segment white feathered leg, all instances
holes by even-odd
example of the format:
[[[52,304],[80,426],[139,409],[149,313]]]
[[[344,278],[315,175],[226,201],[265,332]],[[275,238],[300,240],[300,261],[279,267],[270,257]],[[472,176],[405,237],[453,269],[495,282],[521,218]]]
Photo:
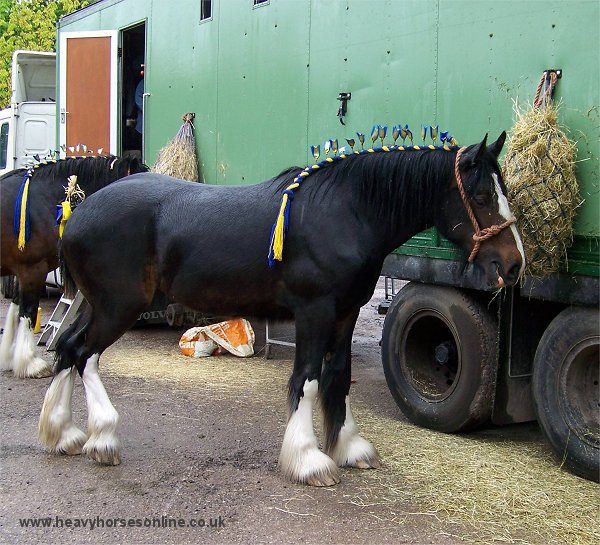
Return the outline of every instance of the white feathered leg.
[[[25,317],[20,317],[15,343],[13,365],[14,374],[19,378],[39,378],[52,376],[52,368],[46,361],[40,358],[35,355],[35,337],[32,328],[30,319]]]
[[[303,390],[304,394],[300,399],[297,408],[291,416],[288,422],[283,441],[279,461],[279,466],[282,472],[290,479],[295,482],[308,484],[314,486],[331,486],[339,482],[338,470],[336,465],[331,458],[319,450],[317,440],[313,428],[313,409],[318,390],[318,380],[309,381],[304,382]]]
[[[119,417],[107,394],[98,372],[98,366],[99,354],[94,354],[87,360],[83,375],[88,411],[88,428],[89,438],[83,447],[83,451],[87,456],[104,465],[120,465],[120,443],[116,433]]]
[[[358,434],[358,429],[351,410],[349,396],[346,396],[345,401],[346,409],[345,420],[334,445],[329,454],[339,467],[348,466],[364,469],[380,467],[380,460],[377,452],[373,445]]]
[[[8,311],[0,344],[0,370],[12,370],[13,368],[15,342],[15,338],[18,325],[18,319],[19,307],[16,303],[11,303]]]
[[[82,448],[87,439],[87,435],[73,424],[71,404],[75,376],[77,372],[75,367],[61,371],[56,375],[46,393],[39,421],[38,430],[39,438],[43,445],[52,452],[61,454],[76,455],[82,453]]]

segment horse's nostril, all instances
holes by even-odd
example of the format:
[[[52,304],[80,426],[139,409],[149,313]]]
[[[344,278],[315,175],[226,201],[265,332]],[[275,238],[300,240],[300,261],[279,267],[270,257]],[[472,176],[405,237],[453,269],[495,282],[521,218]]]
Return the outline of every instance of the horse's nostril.
[[[506,279],[510,281],[514,280],[518,277],[520,270],[520,265],[518,264],[513,264],[508,271]]]

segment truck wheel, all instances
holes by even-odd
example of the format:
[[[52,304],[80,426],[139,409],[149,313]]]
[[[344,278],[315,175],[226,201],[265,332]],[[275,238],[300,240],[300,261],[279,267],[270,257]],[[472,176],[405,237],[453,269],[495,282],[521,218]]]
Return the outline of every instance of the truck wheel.
[[[599,355],[600,338],[598,309],[570,307],[563,310],[550,324],[542,336],[535,354],[532,385],[538,421],[544,434],[560,463],[577,475],[598,482],[600,478],[600,440]]]
[[[1,277],[0,286],[3,297],[7,299],[14,299],[18,292],[18,285],[16,276],[5,276]]]
[[[448,287],[410,283],[397,294],[386,315],[383,331],[382,346],[383,367],[388,386],[398,405],[406,416],[416,424],[443,432],[455,432],[473,429],[488,421],[492,413],[497,372],[497,321],[487,307],[463,291]]]

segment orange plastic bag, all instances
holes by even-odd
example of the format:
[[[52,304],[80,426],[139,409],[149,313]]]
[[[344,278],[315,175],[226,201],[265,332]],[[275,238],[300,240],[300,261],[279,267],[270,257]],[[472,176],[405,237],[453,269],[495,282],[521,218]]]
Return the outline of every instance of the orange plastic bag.
[[[241,317],[208,326],[196,327],[187,330],[180,339],[179,344],[182,354],[193,357],[204,357],[218,354],[224,350],[236,356],[247,357],[254,355],[253,345],[255,340],[255,335],[250,323]]]

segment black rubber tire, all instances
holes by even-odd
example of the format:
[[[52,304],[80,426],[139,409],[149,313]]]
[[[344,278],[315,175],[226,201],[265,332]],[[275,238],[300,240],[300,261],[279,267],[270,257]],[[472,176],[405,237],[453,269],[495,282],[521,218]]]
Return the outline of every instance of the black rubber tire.
[[[385,318],[382,342],[382,360],[388,387],[401,410],[413,422],[421,426],[448,433],[472,430],[488,422],[492,415],[498,364],[497,333],[497,321],[488,308],[469,294],[455,288],[412,283],[400,290],[390,306]],[[436,350],[449,353],[448,361],[442,366],[435,361]]]
[[[600,321],[597,308],[568,307],[556,316],[544,333],[538,345],[534,360],[532,387],[538,422],[559,463],[576,475],[596,482],[600,481],[600,404],[599,387]]]
[[[18,285],[16,276],[5,276],[1,277],[0,284],[1,291],[4,298],[9,299],[14,299],[18,292]]]

